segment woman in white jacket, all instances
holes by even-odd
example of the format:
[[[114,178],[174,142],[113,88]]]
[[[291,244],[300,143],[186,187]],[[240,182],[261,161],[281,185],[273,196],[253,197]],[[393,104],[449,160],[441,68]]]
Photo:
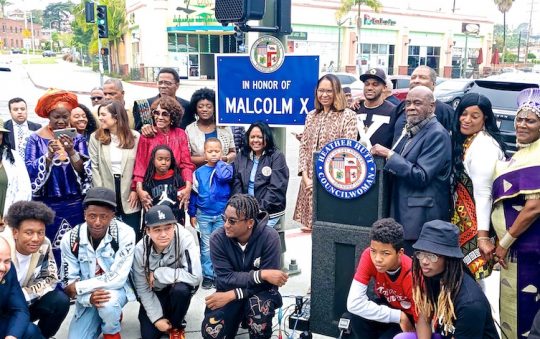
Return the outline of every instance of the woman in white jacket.
[[[22,200],[27,201],[31,200],[32,196],[30,181],[23,159],[21,159],[18,153],[12,151],[7,134],[11,132],[4,127],[4,121],[0,118],[0,206],[0,218],[7,214],[7,210],[14,202]]]
[[[492,204],[491,192],[496,161],[504,159],[505,145],[501,138],[489,98],[475,93],[469,93],[464,96],[456,109],[452,132],[453,152],[453,181],[454,205],[452,220],[460,229],[460,243],[464,256],[464,261],[478,281],[482,284],[481,279],[485,278],[490,275],[493,264],[492,259],[492,254],[494,250],[494,231],[491,226],[490,219]]]

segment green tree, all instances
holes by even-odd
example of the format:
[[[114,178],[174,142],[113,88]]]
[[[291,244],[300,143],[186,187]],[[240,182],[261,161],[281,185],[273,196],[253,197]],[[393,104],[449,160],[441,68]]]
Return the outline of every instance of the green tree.
[[[510,9],[512,6],[514,0],[494,0],[494,2],[497,6],[500,12],[503,13],[503,57],[502,62],[506,61],[505,60],[506,40],[506,14]]]
[[[5,7],[6,7],[12,4],[10,1],[6,0],[0,0],[0,10],[1,10],[0,14],[3,19],[5,16]]]
[[[75,6],[76,5],[68,1],[69,2],[60,2],[52,3],[48,4],[43,12],[43,24],[44,28],[52,27],[55,28],[55,26],[59,30],[64,30],[65,27],[69,27],[70,24],[69,19],[69,14],[73,13]]]
[[[110,54],[112,58],[114,55],[113,62],[115,66],[115,72],[120,74],[119,59],[119,51],[118,46],[123,39],[124,39],[124,35],[128,32],[128,25],[125,8],[125,0],[107,0],[108,6],[108,18],[109,36],[108,38],[110,50],[115,52]]]
[[[352,6],[357,6],[356,28],[357,32],[357,51],[358,51],[361,41],[360,37],[362,22],[361,10],[362,4],[378,12],[382,7],[382,3],[378,0],[341,0],[341,4],[335,14],[336,18],[338,22],[354,7]]]
[[[533,60],[536,59],[536,55],[534,53],[530,53],[530,51],[527,56],[528,61],[529,60]]]

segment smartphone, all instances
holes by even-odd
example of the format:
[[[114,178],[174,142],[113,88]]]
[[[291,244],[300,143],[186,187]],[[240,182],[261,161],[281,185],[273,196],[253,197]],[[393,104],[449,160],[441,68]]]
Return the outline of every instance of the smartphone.
[[[67,128],[63,129],[54,130],[54,135],[57,140],[61,135],[66,135],[73,139],[77,134],[77,132],[76,128]]]

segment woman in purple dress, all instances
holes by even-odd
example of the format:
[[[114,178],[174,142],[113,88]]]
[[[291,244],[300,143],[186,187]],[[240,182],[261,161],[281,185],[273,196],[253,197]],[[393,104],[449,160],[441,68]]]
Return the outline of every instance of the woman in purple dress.
[[[43,202],[56,212],[54,224],[46,226],[46,234],[52,244],[56,262],[60,265],[60,241],[64,234],[74,226],[84,221],[82,202],[84,193],[91,183],[91,172],[86,140],[83,136],[77,135],[73,138],[65,134],[56,137],[54,131],[69,127],[70,111],[79,104],[76,95],[67,91],[51,89],[39,99],[35,109],[38,116],[49,119],[49,123],[30,136],[26,148],[25,163],[30,177],[33,199],[34,200]]]

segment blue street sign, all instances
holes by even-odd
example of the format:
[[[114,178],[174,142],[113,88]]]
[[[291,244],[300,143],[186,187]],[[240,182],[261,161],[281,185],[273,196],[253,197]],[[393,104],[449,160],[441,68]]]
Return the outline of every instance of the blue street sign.
[[[314,108],[314,95],[319,73],[319,56],[309,56],[287,55],[283,63],[276,71],[269,73],[260,72],[253,66],[248,55],[217,55],[216,60],[216,73],[217,89],[216,108],[218,124],[250,124],[257,121],[264,121],[271,125],[304,125],[306,114]]]

